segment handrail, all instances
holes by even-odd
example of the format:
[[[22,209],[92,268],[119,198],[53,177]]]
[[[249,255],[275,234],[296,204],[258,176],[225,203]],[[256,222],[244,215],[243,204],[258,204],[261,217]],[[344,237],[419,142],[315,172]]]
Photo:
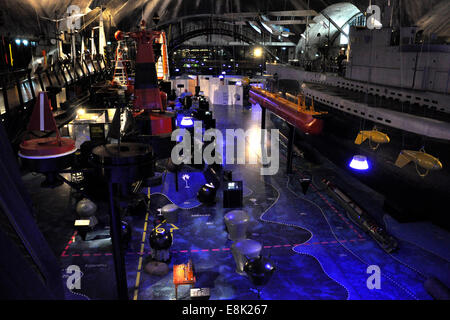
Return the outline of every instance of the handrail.
[[[59,86],[64,87],[85,79],[90,79],[101,75],[104,71],[108,70],[108,66],[104,60],[99,61],[97,57],[90,61],[78,64],[79,66],[83,65],[82,69],[82,74],[79,73],[80,68],[73,68],[72,62],[64,61],[58,61],[47,68],[37,72],[31,77],[31,69],[24,69],[16,70],[5,73],[0,84],[0,95],[2,95],[0,102],[2,105],[0,107],[8,115],[10,111],[19,107],[21,111],[28,103],[36,98],[36,92],[45,90],[49,87]],[[95,63],[101,69],[97,71]],[[83,71],[86,67],[86,72]]]

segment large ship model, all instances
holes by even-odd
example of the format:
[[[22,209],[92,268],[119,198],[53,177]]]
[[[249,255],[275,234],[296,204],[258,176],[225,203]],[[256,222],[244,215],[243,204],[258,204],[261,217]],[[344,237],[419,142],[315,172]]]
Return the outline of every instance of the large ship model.
[[[289,65],[277,64],[267,64],[267,73],[274,76],[267,87],[293,101],[299,93],[314,101],[316,111],[328,112],[321,135],[309,135],[305,130],[297,130],[297,142],[305,142],[342,168],[354,171],[355,176],[385,197],[384,208],[400,220],[408,221],[426,218],[448,226],[448,219],[444,217],[450,186],[450,98],[450,47],[447,39],[419,26],[406,27],[396,20],[394,1],[387,1],[379,12],[370,6],[367,12],[361,12],[356,7],[350,19],[337,21],[344,10],[350,10],[343,4],[332,5],[314,18],[314,23],[308,26],[297,47],[297,59]],[[347,167],[354,155],[362,155],[370,164],[370,170],[353,170]],[[335,35],[326,37],[323,32],[334,28]],[[297,82],[298,90],[292,90],[292,82]]]

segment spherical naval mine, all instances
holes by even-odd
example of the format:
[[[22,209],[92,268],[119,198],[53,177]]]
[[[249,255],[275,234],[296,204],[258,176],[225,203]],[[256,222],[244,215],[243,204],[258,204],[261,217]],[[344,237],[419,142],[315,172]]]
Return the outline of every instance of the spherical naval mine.
[[[244,270],[247,275],[252,283],[257,286],[262,286],[266,285],[272,276],[273,272],[275,271],[275,267],[271,261],[267,258],[260,256],[261,257],[249,259],[244,266]]]
[[[76,206],[76,210],[77,214],[81,217],[89,217],[94,215],[97,209],[97,205],[93,202],[90,200],[86,198],[84,198],[78,202]]]
[[[215,202],[216,193],[217,191],[213,184],[211,182],[210,184],[206,184],[202,186],[199,190],[197,194],[197,197],[199,201],[206,204],[210,204]]]
[[[155,250],[164,250],[170,248],[172,244],[172,236],[170,232],[170,231],[163,227],[157,227],[152,230],[152,231],[149,236],[149,239],[150,247]]]

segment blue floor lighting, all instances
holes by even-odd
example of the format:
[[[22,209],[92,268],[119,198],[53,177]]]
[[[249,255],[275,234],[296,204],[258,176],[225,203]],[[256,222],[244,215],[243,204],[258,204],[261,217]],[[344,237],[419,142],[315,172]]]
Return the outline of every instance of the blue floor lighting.
[[[362,155],[354,155],[349,165],[350,168],[361,171],[364,171],[369,169],[369,164],[367,160],[367,157]]]

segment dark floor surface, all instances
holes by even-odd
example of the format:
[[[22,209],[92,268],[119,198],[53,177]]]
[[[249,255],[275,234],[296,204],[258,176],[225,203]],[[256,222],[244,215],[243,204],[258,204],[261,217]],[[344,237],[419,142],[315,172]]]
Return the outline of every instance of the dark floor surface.
[[[226,165],[225,169],[233,169],[233,180],[242,180],[244,184],[244,207],[253,219],[247,237],[259,241],[263,246],[262,254],[271,258],[277,268],[268,284],[262,290],[261,299],[432,299],[423,287],[424,279],[433,275],[450,287],[449,234],[429,223],[401,224],[383,213],[379,200],[380,196],[325,159],[319,168],[296,156],[294,162],[296,172],[288,177],[285,173],[285,149],[281,140],[280,170],[275,176],[260,176],[260,165]],[[235,273],[235,264],[230,249],[232,243],[228,239],[222,216],[231,209],[223,209],[221,192],[218,193],[216,204],[208,207],[199,203],[195,196],[197,191],[206,181],[201,171],[189,170],[188,189],[180,178],[180,192],[174,192],[174,177],[169,173],[162,186],[151,188],[151,206],[153,211],[171,202],[180,206],[179,218],[173,231],[174,238],[170,265],[187,262],[191,258],[195,267],[197,281],[195,287],[211,287],[211,299],[257,299],[257,294],[248,278]],[[64,185],[54,189],[42,189],[38,187],[42,177],[29,174],[23,178],[37,208],[37,220],[42,231],[56,255],[60,256],[61,267],[63,274],[66,267],[75,264],[82,270],[81,290],[66,295],[70,299],[116,299],[110,239],[83,241],[74,233],[73,222],[75,218],[74,203],[70,195],[70,188]],[[387,230],[399,239],[399,250],[388,255],[374,241],[347,218],[344,210],[314,182],[306,195],[301,194],[299,182],[300,174],[306,168],[314,174],[326,170],[334,172],[336,180],[343,179],[364,195],[364,204],[385,223]],[[133,227],[133,235],[125,256],[130,299],[175,299],[172,272],[162,277],[151,276],[142,271],[151,247],[146,239],[152,226],[150,217],[145,221],[146,216],[133,216],[128,218]],[[213,106],[218,129],[233,128],[258,128],[262,110],[256,106],[251,109],[232,106]],[[368,265],[378,265],[381,270],[381,289],[368,290],[366,283]],[[179,286],[179,299],[188,299],[189,286]],[[99,204],[99,216],[106,217],[107,207]],[[259,152],[252,140],[250,152]]]

